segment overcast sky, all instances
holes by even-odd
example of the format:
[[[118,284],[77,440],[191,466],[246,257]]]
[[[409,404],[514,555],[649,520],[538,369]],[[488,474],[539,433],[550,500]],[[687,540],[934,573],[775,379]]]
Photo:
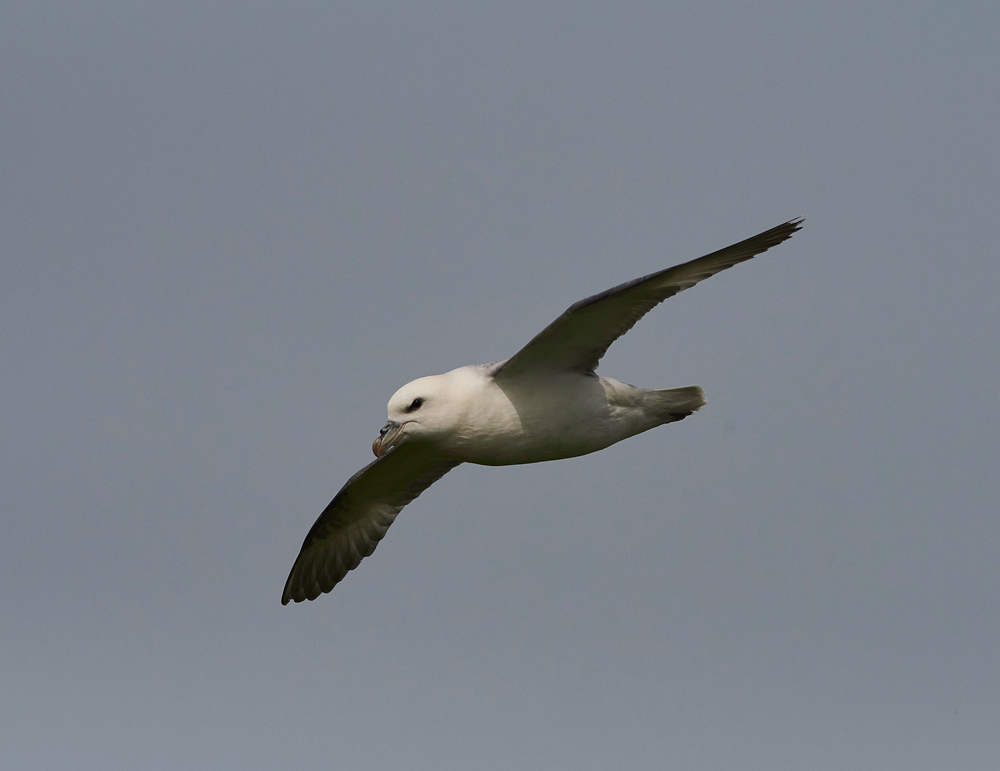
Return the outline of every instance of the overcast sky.
[[[651,769],[993,769],[1000,754],[1000,256],[1000,6],[993,2],[497,3],[62,2],[9,0],[0,13],[0,255],[0,369],[3,513],[0,543],[0,766],[13,769]],[[643,387],[704,386],[709,404],[697,415],[584,458],[512,468],[459,467],[400,514],[376,554],[319,601],[282,608],[280,590],[309,526],[348,477],[367,462],[390,394],[412,378],[509,356],[576,299],[706,253],[801,215],[806,227],[787,243],[664,303],[610,349],[600,372]]]

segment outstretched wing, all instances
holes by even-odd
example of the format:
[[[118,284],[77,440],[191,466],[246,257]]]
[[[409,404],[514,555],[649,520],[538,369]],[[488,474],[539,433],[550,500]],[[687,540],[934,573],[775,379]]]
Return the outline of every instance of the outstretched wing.
[[[459,463],[441,454],[428,445],[402,444],[353,475],[312,526],[287,579],[282,596],[282,604],[316,599],[321,593],[328,592],[366,557],[372,554],[399,512],[428,487]]]
[[[610,345],[657,304],[707,278],[780,244],[801,228],[802,219],[795,219],[721,250],[686,263],[638,278],[577,302],[535,337],[523,348],[499,367],[495,374],[498,378],[525,373],[573,370],[583,372],[593,371]]]

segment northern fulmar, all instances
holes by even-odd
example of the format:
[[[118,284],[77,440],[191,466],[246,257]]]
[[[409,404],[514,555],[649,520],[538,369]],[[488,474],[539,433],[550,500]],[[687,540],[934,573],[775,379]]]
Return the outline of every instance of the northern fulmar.
[[[443,374],[420,378],[401,387],[388,401],[388,420],[371,447],[377,459],[352,476],[311,527],[285,584],[281,602],[313,600],[331,589],[373,552],[401,509],[447,472],[463,462],[497,466],[530,463],[573,457],[594,452],[655,427],[684,419],[705,405],[703,390],[695,386],[650,391],[597,375],[594,371],[607,348],[657,304],[707,278],[782,243],[801,227],[802,219],[795,219],[704,257],[635,279],[575,303],[507,361],[461,367]]]

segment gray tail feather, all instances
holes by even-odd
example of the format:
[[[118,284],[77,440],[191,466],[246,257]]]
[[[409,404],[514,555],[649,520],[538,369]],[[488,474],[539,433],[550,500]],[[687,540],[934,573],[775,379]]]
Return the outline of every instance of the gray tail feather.
[[[660,390],[650,392],[656,400],[664,422],[673,422],[681,420],[698,410],[706,404],[703,389],[697,385],[684,387]]]

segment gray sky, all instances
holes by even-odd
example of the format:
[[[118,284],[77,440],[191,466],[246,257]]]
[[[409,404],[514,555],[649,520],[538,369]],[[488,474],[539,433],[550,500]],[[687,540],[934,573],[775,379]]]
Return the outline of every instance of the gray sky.
[[[0,190],[3,536],[0,540],[0,766],[21,769],[649,769],[987,769],[1000,757],[1000,408],[998,404],[1000,9],[995,3],[453,3],[62,3],[14,0],[0,12]],[[664,303],[610,350],[600,372],[647,388],[702,384],[709,404],[699,415],[578,460],[500,469],[462,466],[403,511],[374,556],[319,602],[282,608],[279,592],[308,527],[345,480],[366,462],[391,392],[415,377],[509,356],[572,302],[620,282],[712,251],[801,214],[807,226],[788,243]]]

